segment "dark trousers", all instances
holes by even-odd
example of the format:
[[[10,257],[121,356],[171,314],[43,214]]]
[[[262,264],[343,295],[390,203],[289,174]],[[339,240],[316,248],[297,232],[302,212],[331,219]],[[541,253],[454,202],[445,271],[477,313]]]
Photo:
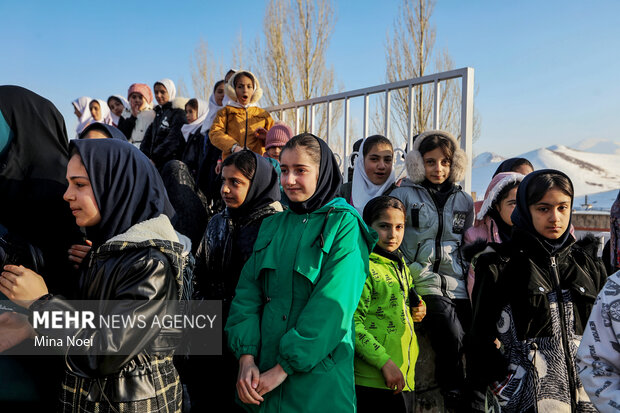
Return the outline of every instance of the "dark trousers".
[[[369,387],[356,385],[357,413],[375,413],[379,412],[402,413],[413,413],[415,410],[415,393],[410,391],[404,392],[394,395],[393,390],[373,388]]]
[[[427,313],[423,321],[424,327],[428,332],[430,341],[435,354],[435,373],[436,379],[443,392],[462,388],[464,383],[463,357],[464,349],[464,337],[471,324],[472,312],[469,299],[456,300],[436,295],[427,295],[423,297],[427,307]]]

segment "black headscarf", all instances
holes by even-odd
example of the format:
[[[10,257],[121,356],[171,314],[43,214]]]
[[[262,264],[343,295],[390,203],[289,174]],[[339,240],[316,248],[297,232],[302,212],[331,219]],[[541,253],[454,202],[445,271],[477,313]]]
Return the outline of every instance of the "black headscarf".
[[[72,141],[70,148],[76,148],[86,169],[101,216],[100,224],[86,228],[87,235],[96,247],[115,236],[123,233],[136,224],[163,214],[171,218],[174,216],[174,210],[168,199],[164,185],[156,168],[140,150],[129,143],[114,139],[85,139]]]
[[[67,184],[65,176],[68,159],[68,139],[63,117],[50,101],[24,88],[16,86],[0,86],[0,200],[0,223],[11,232],[39,248],[44,255],[45,267],[42,273],[51,292],[69,295],[74,283],[69,275],[72,271],[67,258],[67,251],[72,244],[81,242],[83,238],[63,197]]]
[[[540,235],[533,225],[532,218],[527,201],[527,196],[528,188],[532,180],[539,175],[548,174],[553,174],[562,176],[568,179],[572,187],[572,182],[568,176],[561,171],[550,169],[544,169],[535,171],[527,175],[520,184],[517,191],[516,200],[516,205],[511,215],[511,220],[514,226],[529,233],[539,239],[548,252],[552,254],[564,246],[571,235],[570,230],[572,219],[572,213],[566,230],[558,239],[552,240]],[[572,209],[573,198],[571,198],[571,207]]]
[[[437,208],[443,208],[449,197],[453,192],[455,188],[455,184],[451,182],[448,178],[441,184],[435,184],[430,182],[427,178],[420,184],[427,189],[431,195],[436,204]]]
[[[500,163],[493,176],[494,177],[500,173],[505,172],[516,172],[512,169],[517,166],[524,165],[528,165],[532,164],[525,158],[509,158]]]
[[[304,214],[313,212],[329,202],[336,197],[342,184],[342,178],[338,164],[333,153],[325,141],[311,134],[303,134],[309,135],[316,139],[320,146],[320,161],[318,179],[316,190],[310,198],[303,202],[289,202],[289,206],[292,211],[298,214]]]
[[[96,130],[100,131],[106,135],[110,138],[125,141],[127,141],[127,139],[123,132],[111,125],[106,124],[98,122],[96,122],[89,125],[79,134],[78,138],[83,140],[87,133],[92,130]]]
[[[247,151],[254,156],[256,164],[256,169],[245,199],[243,203],[237,208],[228,208],[229,214],[234,217],[242,216],[275,202],[280,200],[280,193],[279,182],[277,173],[271,163],[261,156],[251,151]]]

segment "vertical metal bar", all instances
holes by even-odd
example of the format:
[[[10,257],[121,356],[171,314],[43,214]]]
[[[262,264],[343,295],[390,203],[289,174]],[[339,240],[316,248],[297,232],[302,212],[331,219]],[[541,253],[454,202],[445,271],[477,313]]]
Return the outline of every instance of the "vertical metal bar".
[[[364,138],[368,136],[368,123],[369,103],[369,98],[368,94],[365,94],[364,97],[363,119],[363,134],[362,138]]]
[[[285,113],[283,109],[282,108],[279,112],[279,120],[285,122],[285,121],[284,117]]]
[[[300,133],[300,116],[301,106],[300,108],[299,106],[295,108],[295,135],[296,135]]]
[[[348,175],[347,171],[349,164],[348,154],[349,140],[349,98],[345,98],[344,107],[344,128],[343,151],[343,172],[344,182],[348,182]]]
[[[408,136],[406,137],[408,146],[406,147],[411,148],[413,144],[414,128],[414,113],[413,109],[414,101],[413,97],[414,89],[413,84],[410,84],[408,90],[409,90],[408,103],[408,107],[409,111],[408,116]]]
[[[385,92],[385,109],[384,132],[384,136],[389,139],[390,133],[390,106],[391,102],[390,95],[390,91],[388,88]]]
[[[434,82],[434,89],[433,112],[433,129],[437,130],[439,129],[440,113],[440,99],[441,87],[440,83],[437,78]]]
[[[311,104],[309,109],[309,132],[316,135],[314,129],[314,119],[315,111],[314,104]]]
[[[329,145],[330,131],[331,123],[330,119],[332,102],[328,100],[327,105],[327,110],[326,129],[326,133],[325,140]]]
[[[463,187],[465,192],[469,193],[471,191],[472,177],[472,159],[473,125],[473,112],[474,78],[474,69],[468,66],[465,73],[462,78],[462,90],[461,113],[461,148],[466,152],[467,163]]]

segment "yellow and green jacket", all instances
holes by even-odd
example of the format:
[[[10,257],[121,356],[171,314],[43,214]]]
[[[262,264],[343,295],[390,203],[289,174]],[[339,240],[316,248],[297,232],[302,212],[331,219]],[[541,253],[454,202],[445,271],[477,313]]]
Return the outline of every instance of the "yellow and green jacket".
[[[409,293],[413,283],[413,278],[400,253],[390,253],[376,246],[369,258],[369,275],[366,280],[360,301],[354,315],[355,330],[356,334],[354,368],[356,385],[376,388],[387,389],[381,369],[390,358],[401,370],[405,379],[404,391],[414,391],[415,366],[419,350],[409,306]]]

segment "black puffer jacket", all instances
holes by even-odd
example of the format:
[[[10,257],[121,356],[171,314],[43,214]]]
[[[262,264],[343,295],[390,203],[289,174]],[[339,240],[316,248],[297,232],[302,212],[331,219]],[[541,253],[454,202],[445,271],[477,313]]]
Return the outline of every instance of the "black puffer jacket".
[[[135,225],[125,233],[105,243],[86,257],[88,265],[80,280],[80,299],[98,301],[98,311],[102,314],[144,316],[147,321],[156,316],[161,320],[167,309],[165,301],[177,301],[179,297],[183,256],[190,250],[186,239],[180,236],[181,243],[172,241],[176,233],[164,215]],[[66,360],[72,376],[80,378],[82,388],[88,391],[87,402],[119,402],[140,400],[157,397],[155,372],[162,372],[162,366],[155,366],[164,358],[171,356],[181,337],[180,330],[164,327],[160,328],[103,328],[99,330],[55,329],[37,328],[38,334],[53,338],[65,338],[69,335],[94,341],[91,347],[73,347]],[[75,311],[71,304],[58,295],[48,300],[39,300],[32,304],[31,309],[37,311]],[[94,382],[89,381],[105,379],[103,395]],[[173,379],[176,375],[170,359],[168,377]],[[123,306],[117,301],[109,300],[123,300]]]
[[[227,315],[229,307],[234,295],[241,271],[252,252],[262,221],[266,218],[283,210],[279,202],[275,202],[267,206],[254,210],[248,215],[234,219],[227,209],[215,215],[210,221],[196,256],[195,276],[197,284],[196,294],[198,298],[217,300],[223,300],[224,315]]]
[[[159,170],[168,161],[174,159],[180,160],[185,146],[185,142],[181,130],[182,125],[187,123],[186,113],[181,106],[183,100],[176,99],[172,102],[167,102],[162,106],[158,105],[155,109],[156,114],[155,119],[152,124],[148,127],[143,140],[140,146],[140,150],[148,156],[155,164]]]
[[[205,135],[201,133],[199,128],[197,131],[189,135],[182,154],[181,160],[187,165],[194,180],[197,182],[199,170],[205,155],[205,151],[206,139]]]
[[[537,238],[525,231],[515,227],[511,241],[492,245],[496,252],[483,254],[478,259],[476,267],[476,281],[472,297],[474,310],[472,328],[468,337],[468,353],[467,366],[472,368],[469,377],[478,386],[484,386],[495,381],[501,382],[511,375],[501,395],[507,400],[501,411],[524,411],[536,405],[541,408],[541,400],[551,400],[565,404],[573,411],[587,410],[590,405],[587,400],[579,399],[581,385],[575,370],[575,358],[577,347],[596,298],[606,279],[605,271],[601,261],[590,256],[587,251],[575,245],[573,237],[552,256]],[[493,342],[497,337],[503,345],[499,351]]]

